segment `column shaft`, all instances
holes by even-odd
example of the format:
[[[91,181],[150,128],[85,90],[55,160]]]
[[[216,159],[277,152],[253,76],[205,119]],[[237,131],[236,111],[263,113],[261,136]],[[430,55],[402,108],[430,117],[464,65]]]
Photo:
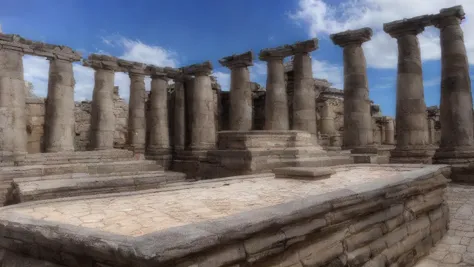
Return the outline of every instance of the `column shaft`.
[[[294,72],[293,110],[293,125],[292,123],[293,130],[298,130],[307,131],[317,137],[316,113],[314,81],[312,71],[312,64],[310,54],[307,52],[295,53],[293,62]]]
[[[46,106],[44,147],[46,152],[74,151],[75,122],[74,109],[74,87],[75,83],[72,62],[58,59],[51,59],[50,63],[48,87],[48,93]]]
[[[95,82],[92,100],[91,111],[91,141],[90,146],[92,150],[98,150],[113,149],[114,144],[115,121],[113,95],[114,89],[114,78],[115,74],[113,70],[99,69],[95,69]]]
[[[231,69],[231,77],[230,100],[230,111],[229,109],[230,116],[229,120],[230,130],[241,131],[248,131],[252,130],[252,116],[253,112],[252,101],[252,93],[251,88],[249,71],[247,67],[236,67]]]
[[[212,89],[211,80],[208,75],[201,75],[197,74],[193,80],[193,84],[190,89],[192,89],[192,102],[191,109],[192,109],[190,121],[191,131],[191,141],[190,148],[193,150],[206,150],[215,149],[217,138],[216,134],[214,106],[214,94]]]
[[[0,60],[3,64],[0,64],[0,151],[4,156],[23,154],[27,152],[26,116],[25,111],[26,105],[25,101],[26,95],[23,68],[22,53],[10,50],[0,50]]]
[[[344,55],[344,125],[343,144],[345,148],[351,148],[364,147],[373,144],[372,120],[370,110],[370,104],[368,84],[366,72],[366,61],[361,44],[354,43],[345,46],[343,51]]]
[[[384,134],[385,134],[385,141],[384,143],[388,145],[393,145],[394,143],[394,136],[395,132],[393,120],[391,119],[390,119],[386,121],[386,122]]]
[[[137,153],[144,153],[145,149],[146,131],[145,106],[145,76],[142,74],[130,73],[130,92],[129,107],[128,130],[128,140],[130,148]]]
[[[335,134],[336,132],[334,118],[334,113],[330,105],[326,103],[325,102],[321,109],[321,119],[320,130],[321,134],[325,134],[331,136]]]
[[[265,130],[289,130],[288,106],[286,89],[285,86],[285,80],[283,58],[275,58],[267,59],[267,78],[266,87],[265,110]]]
[[[184,81],[175,80],[175,91],[174,98],[175,96],[174,109],[174,146],[176,151],[185,150],[186,130],[186,102],[184,85]]]
[[[170,144],[168,122],[168,99],[167,101],[168,93],[167,88],[168,86],[167,77],[153,76],[151,83],[151,90],[150,109],[149,113],[150,119],[150,137],[148,151],[152,154],[164,154],[169,152]],[[176,124],[176,117],[175,122]]]

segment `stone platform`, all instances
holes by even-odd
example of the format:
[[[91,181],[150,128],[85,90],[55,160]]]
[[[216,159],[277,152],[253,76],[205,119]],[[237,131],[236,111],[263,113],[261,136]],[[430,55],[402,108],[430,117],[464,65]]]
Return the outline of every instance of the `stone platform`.
[[[450,172],[448,166],[394,165],[348,165],[334,167],[335,174],[328,179],[313,181],[289,179],[275,179],[273,174],[261,174],[250,176],[192,182],[184,182],[161,189],[130,193],[123,193],[39,201],[0,208],[0,227],[4,234],[0,238],[0,255],[18,266],[37,260],[37,266],[47,266],[45,261],[63,266],[240,266],[360,266],[388,266],[394,263],[404,267],[405,262],[418,260],[446,231],[448,210],[443,198],[448,180],[443,175]]]
[[[337,152],[333,152],[330,154],[318,145],[314,137],[310,133],[303,131],[251,131],[247,132],[237,131],[221,131],[219,134],[218,149],[206,152],[192,151],[184,151],[178,155],[174,165],[179,168],[173,168],[174,170],[186,173],[191,176],[195,175],[205,178],[211,178],[269,172],[274,168],[285,167],[322,167],[353,163],[351,157],[345,153]]]

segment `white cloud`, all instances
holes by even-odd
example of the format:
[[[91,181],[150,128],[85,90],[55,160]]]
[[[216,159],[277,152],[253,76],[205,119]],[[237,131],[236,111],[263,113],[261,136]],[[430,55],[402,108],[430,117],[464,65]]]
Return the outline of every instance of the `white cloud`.
[[[341,89],[343,88],[343,69],[341,66],[324,61],[313,59],[312,61],[312,65],[313,77],[316,77],[320,79],[325,79],[329,81],[329,82],[333,84],[333,87]]]
[[[266,62],[260,61],[254,61],[254,65],[250,67],[250,77],[251,81],[259,83],[261,86],[265,87],[266,85],[267,66]]]
[[[216,77],[218,83],[223,91],[229,91],[230,89],[230,82],[231,76],[230,78],[230,73],[218,71],[215,71],[211,74]]]
[[[115,38],[102,38],[102,42],[116,48],[122,49],[122,53],[119,57],[127,60],[162,66],[176,67],[178,63],[177,54],[167,50],[159,46],[145,44],[140,41],[128,39],[117,35]],[[34,93],[39,96],[43,97],[47,96],[49,61],[41,57],[25,56],[23,60],[25,80],[31,82],[34,87]],[[83,66],[79,63],[73,63],[73,69],[76,82],[75,89],[75,100],[79,101],[92,99],[92,94],[94,86],[94,70]],[[116,73],[115,78],[115,85],[119,87],[119,92],[121,97],[128,99],[130,82],[128,75],[125,73]],[[148,77],[145,82],[148,91],[151,83]],[[109,52],[100,50],[99,53],[104,54]]]
[[[305,24],[308,28],[308,32],[311,37],[327,38],[329,34],[340,32],[345,30],[366,27],[370,27],[375,31],[372,40],[364,44],[364,48],[369,66],[377,68],[395,68],[397,61],[397,47],[396,40],[392,38],[382,30],[383,24],[392,21],[427,14],[437,14],[440,9],[457,5],[463,5],[466,14],[474,14],[474,1],[470,0],[420,0],[414,4],[413,0],[346,0],[338,5],[331,4],[331,0],[299,0],[299,8],[289,16],[297,22]],[[430,26],[420,36],[421,51],[423,60],[435,60],[440,59],[439,30]],[[474,31],[468,29],[474,29],[474,20],[466,19],[462,25],[464,31],[466,46],[469,58],[474,58]]]

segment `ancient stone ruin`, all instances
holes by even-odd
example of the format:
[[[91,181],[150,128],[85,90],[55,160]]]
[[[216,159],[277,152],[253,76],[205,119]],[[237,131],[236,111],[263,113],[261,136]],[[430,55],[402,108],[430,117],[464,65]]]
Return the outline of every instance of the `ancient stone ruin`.
[[[313,39],[261,50],[257,57],[267,64],[267,80],[264,87],[251,81],[249,71],[257,56],[251,51],[224,57],[218,62],[231,71],[230,89],[223,90],[212,75],[213,65],[208,61],[178,68],[133,62],[107,55],[91,54],[86,59],[69,47],[32,41],[16,35],[0,33],[0,179],[2,207],[0,211],[0,261],[2,266],[198,266],[202,267],[285,266],[441,266],[445,264],[472,266],[474,187],[449,182],[474,182],[473,158],[474,126],[469,68],[460,24],[465,14],[460,5],[433,14],[386,23],[383,30],[398,42],[399,54],[395,118],[383,116],[380,107],[369,99],[369,89],[363,43],[370,42],[372,31],[369,27],[331,34],[332,43],[341,47],[344,62],[344,89],[336,89],[327,81],[313,77],[310,53],[318,51],[318,39]],[[441,107],[427,107],[424,100],[421,57],[417,35],[430,25],[439,28],[442,53]],[[45,56],[50,62],[47,99],[31,96],[23,74],[22,55]],[[75,104],[73,62],[78,62],[96,71],[92,100]],[[128,104],[120,97],[113,80],[117,72],[129,73],[130,97]],[[151,77],[151,92],[145,90],[145,77]]]

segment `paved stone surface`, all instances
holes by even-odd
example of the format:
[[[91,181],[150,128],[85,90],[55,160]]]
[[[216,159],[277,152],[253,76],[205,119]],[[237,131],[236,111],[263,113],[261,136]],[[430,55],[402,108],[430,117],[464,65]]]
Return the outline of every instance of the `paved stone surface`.
[[[460,266],[474,266],[474,186],[452,184],[448,187],[447,198],[450,210],[450,219],[449,230],[445,236],[431,251],[430,255],[418,263],[415,267],[437,267]]]
[[[307,196],[331,191],[356,184],[372,181],[379,178],[385,178],[398,172],[410,170],[409,168],[389,167],[364,167],[343,167],[335,168],[336,172],[330,179],[315,181],[304,181],[289,179],[259,178],[242,180],[235,180],[207,183],[206,188],[200,187],[192,187],[182,190],[126,196],[115,198],[107,198],[53,202],[53,203],[14,208],[16,212],[31,216],[35,218],[92,228],[98,228],[105,231],[126,235],[137,236],[172,227],[230,215],[235,213],[278,204]]]

